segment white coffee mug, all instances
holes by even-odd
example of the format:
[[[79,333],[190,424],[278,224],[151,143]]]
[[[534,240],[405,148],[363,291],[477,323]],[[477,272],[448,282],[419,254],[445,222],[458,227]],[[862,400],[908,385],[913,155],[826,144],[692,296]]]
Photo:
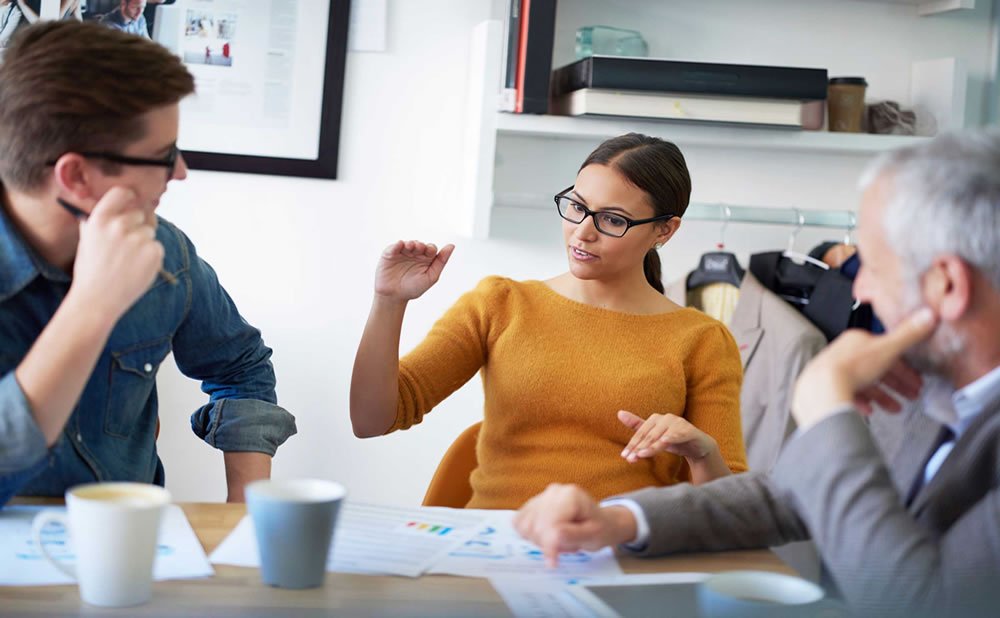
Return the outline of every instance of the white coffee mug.
[[[44,510],[35,517],[32,528],[34,542],[46,559],[59,570],[78,581],[82,600],[91,605],[110,607],[124,607],[142,604],[150,601],[152,590],[152,574],[162,513],[171,500],[169,492],[155,485],[122,482],[118,483],[98,483],[75,486],[66,492],[67,513]],[[58,562],[51,556],[42,540],[43,529],[53,521],[66,527],[76,559],[74,566]]]

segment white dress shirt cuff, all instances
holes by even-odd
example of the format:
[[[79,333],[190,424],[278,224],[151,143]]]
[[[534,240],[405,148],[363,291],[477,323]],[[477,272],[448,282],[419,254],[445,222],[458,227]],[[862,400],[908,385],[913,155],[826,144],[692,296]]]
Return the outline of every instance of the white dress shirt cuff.
[[[622,506],[628,509],[632,514],[636,521],[637,536],[632,540],[623,544],[626,549],[633,551],[641,551],[645,549],[648,543],[650,529],[648,521],[642,509],[638,503],[633,500],[622,498],[612,498],[601,502],[600,507]]]

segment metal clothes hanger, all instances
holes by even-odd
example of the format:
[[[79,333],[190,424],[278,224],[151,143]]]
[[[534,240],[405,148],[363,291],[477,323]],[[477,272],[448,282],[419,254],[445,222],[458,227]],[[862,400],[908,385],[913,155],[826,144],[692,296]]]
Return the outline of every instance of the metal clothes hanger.
[[[789,238],[788,247],[782,254],[782,257],[793,261],[798,264],[808,263],[818,267],[824,270],[830,270],[829,265],[822,261],[794,250],[795,244],[798,234],[805,225],[805,217],[800,209],[796,208],[795,209],[797,223]]]
[[[725,233],[731,218],[731,209],[725,205],[720,205],[722,217],[719,240],[716,246],[717,251],[709,252],[702,255],[697,268],[688,275],[686,286],[688,290],[714,283],[726,283],[737,287],[741,285],[745,272],[735,255],[730,252],[722,251],[725,247]]]
[[[844,244],[849,245],[854,245],[853,238],[853,232],[856,226],[856,213],[853,211],[847,211],[848,221],[844,238]]]

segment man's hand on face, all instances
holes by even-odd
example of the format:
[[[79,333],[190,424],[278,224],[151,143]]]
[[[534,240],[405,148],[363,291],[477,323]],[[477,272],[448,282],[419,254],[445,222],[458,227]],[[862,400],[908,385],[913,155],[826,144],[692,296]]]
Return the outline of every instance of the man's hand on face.
[[[529,500],[515,515],[514,526],[519,534],[542,549],[547,565],[554,568],[558,565],[558,554],[564,552],[595,551],[604,547],[630,542],[636,538],[637,524],[630,510],[622,506],[600,507],[597,502],[579,487],[572,485],[550,484],[542,493]]]
[[[931,309],[923,308],[910,315],[886,334],[876,335],[860,330],[847,330],[809,363],[797,380],[793,393],[792,412],[800,428],[805,429],[824,419],[843,405],[854,405],[863,412],[870,413],[874,403],[890,411],[898,411],[901,406],[885,389],[889,389],[908,399],[916,398],[921,388],[920,376],[902,361],[903,354],[915,345],[929,338],[937,327],[937,318]]]
[[[156,217],[140,208],[136,193],[129,188],[113,187],[101,198],[85,221],[80,222],[80,236],[73,271],[73,281],[70,293],[90,309],[117,320],[149,289],[163,263],[164,248],[156,239]]]

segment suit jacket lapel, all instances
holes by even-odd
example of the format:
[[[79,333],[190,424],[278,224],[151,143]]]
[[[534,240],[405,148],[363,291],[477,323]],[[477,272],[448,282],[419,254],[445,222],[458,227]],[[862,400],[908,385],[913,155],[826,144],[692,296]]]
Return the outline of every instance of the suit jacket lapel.
[[[894,482],[906,505],[910,505],[923,486],[922,479],[927,461],[931,455],[941,431],[942,425],[925,415],[922,410],[923,402],[917,402],[909,412],[903,442],[895,456],[891,470]]]
[[[737,343],[744,371],[746,370],[753,356],[764,333],[763,329],[758,328],[737,333],[733,333]]]
[[[997,413],[996,406],[991,409],[984,410],[972,423],[957,440],[952,450],[944,460],[932,480],[912,497],[912,503],[909,510],[914,514],[918,514],[932,498],[945,491],[953,490],[956,485],[965,482],[970,471],[970,456],[974,457],[976,453],[971,451],[970,443],[975,442],[975,435],[983,425],[988,423],[992,415]]]
[[[761,307],[763,299],[763,287],[751,272],[746,272],[740,287],[740,295],[733,313],[729,327],[739,348],[743,369],[746,370],[757,348],[764,333],[761,323]]]

